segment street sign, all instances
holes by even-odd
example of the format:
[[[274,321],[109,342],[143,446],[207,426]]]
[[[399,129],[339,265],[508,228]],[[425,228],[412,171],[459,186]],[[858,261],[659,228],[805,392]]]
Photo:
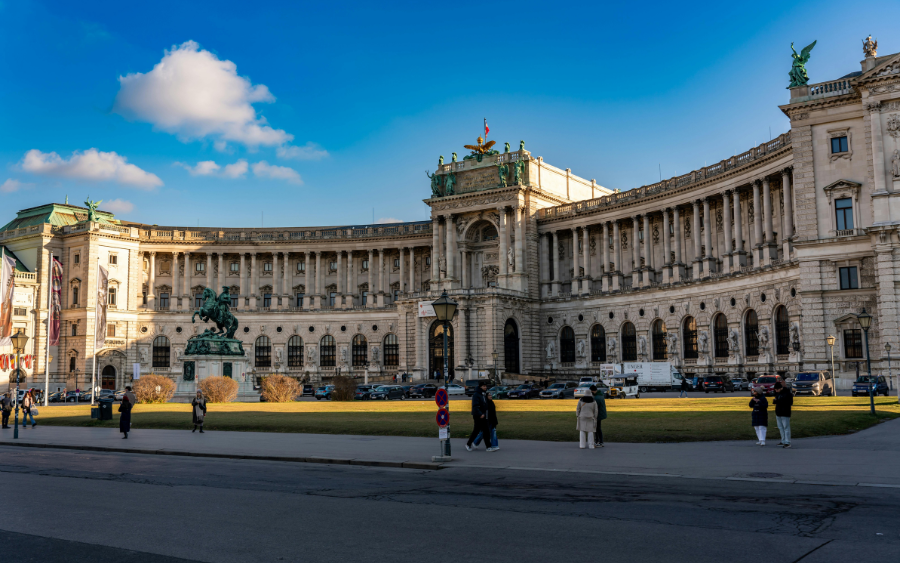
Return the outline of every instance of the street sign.
[[[449,399],[447,391],[444,387],[437,390],[435,397],[435,401],[437,405],[441,408],[445,407],[448,403]]]
[[[449,412],[446,408],[442,408],[437,411],[436,417],[436,421],[439,427],[444,428],[449,425]]]

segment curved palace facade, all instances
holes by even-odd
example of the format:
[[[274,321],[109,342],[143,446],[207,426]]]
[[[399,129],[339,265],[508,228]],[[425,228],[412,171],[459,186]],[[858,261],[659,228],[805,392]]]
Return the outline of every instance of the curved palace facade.
[[[866,344],[855,315],[865,309],[875,317],[867,338],[873,371],[888,373],[887,343],[900,350],[897,302],[900,207],[900,54],[863,59],[861,70],[834,81],[792,88],[790,102],[780,108],[791,120],[791,131],[744,153],[681,176],[625,192],[614,191],[550,165],[521,148],[440,164],[431,181],[431,221],[385,225],[258,229],[159,227],[120,221],[102,211],[90,222],[87,209],[55,203],[21,211],[1,230],[0,244],[17,258],[15,324],[26,328],[32,360],[26,385],[44,385],[49,252],[60,257],[64,265],[61,344],[51,350],[51,389],[86,387],[95,353],[104,386],[119,388],[131,380],[133,368],[180,378],[186,340],[203,329],[190,321],[202,289],[229,287],[249,368],[237,378],[277,372],[320,381],[339,373],[382,378],[405,372],[420,380],[441,369],[441,328],[422,306],[445,290],[460,303],[451,330],[450,365],[458,378],[495,367],[512,377],[575,377],[596,372],[598,364],[627,361],[670,361],[689,374],[733,373],[754,374],[831,368],[832,351],[826,337],[835,336],[834,367],[843,388],[865,367]],[[110,292],[106,347],[93,349],[96,261],[109,268]],[[198,376],[215,375],[200,362]]]

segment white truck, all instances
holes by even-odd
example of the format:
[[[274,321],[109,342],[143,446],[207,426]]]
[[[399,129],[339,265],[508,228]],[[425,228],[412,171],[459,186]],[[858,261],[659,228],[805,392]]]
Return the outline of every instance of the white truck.
[[[637,382],[640,392],[677,390],[681,387],[682,375],[667,362],[627,362],[622,364],[622,374],[626,376],[633,376],[637,377]]]

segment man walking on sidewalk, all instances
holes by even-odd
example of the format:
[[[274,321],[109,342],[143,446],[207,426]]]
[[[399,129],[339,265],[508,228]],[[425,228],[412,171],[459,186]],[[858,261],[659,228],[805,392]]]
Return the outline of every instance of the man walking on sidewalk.
[[[2,428],[5,429],[9,428],[9,420],[11,412],[13,407],[9,392],[7,392],[2,395],[2,399],[0,399],[0,409],[2,409]]]
[[[790,426],[793,397],[791,390],[787,388],[780,382],[775,382],[773,402],[775,405],[775,410],[777,426],[781,436],[781,444],[783,448],[791,448],[791,430]]]
[[[467,442],[466,448],[469,452],[473,450],[472,444],[480,432],[485,438],[485,445],[489,443],[490,430],[487,417],[487,402],[485,396],[487,388],[487,382],[482,380],[479,383],[473,394],[471,412],[474,424],[473,430]]]

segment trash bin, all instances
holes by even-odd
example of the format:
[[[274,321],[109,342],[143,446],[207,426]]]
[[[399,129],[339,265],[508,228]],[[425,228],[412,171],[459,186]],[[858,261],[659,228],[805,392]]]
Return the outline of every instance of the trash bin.
[[[113,406],[114,402],[113,399],[105,399],[99,399],[99,420],[113,420]]]

